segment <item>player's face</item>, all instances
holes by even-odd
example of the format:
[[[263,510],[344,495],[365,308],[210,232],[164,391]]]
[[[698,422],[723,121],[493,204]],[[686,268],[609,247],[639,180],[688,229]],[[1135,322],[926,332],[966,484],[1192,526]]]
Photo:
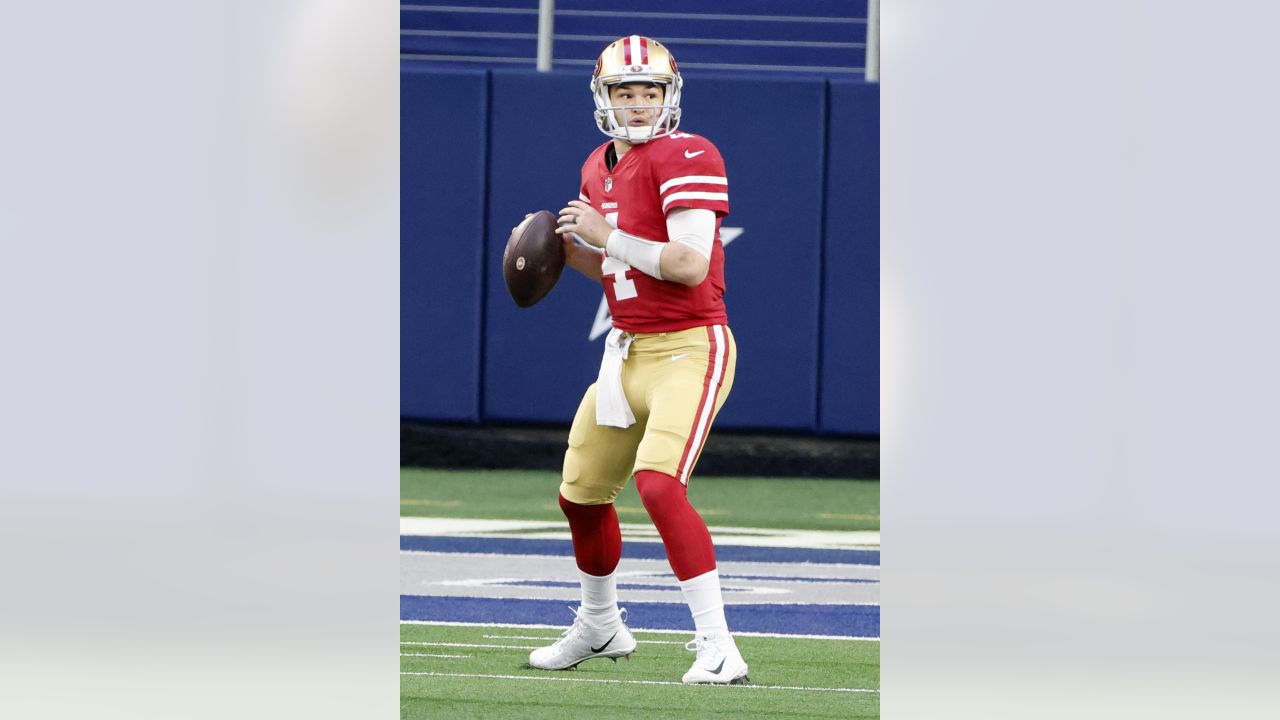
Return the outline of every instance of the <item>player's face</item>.
[[[661,106],[664,95],[662,86],[639,83],[627,83],[610,88],[610,97],[613,105],[630,109],[615,111],[620,115],[617,119],[619,123],[639,127],[647,127],[653,124],[661,110]]]

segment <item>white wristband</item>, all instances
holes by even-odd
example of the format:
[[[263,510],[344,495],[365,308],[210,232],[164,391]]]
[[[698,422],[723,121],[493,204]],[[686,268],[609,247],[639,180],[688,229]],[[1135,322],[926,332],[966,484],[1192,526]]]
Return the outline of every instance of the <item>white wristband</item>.
[[[609,236],[606,243],[606,250],[610,256],[654,278],[663,280],[660,269],[660,258],[665,243],[656,242],[625,233],[619,230],[614,230]]]
[[[590,250],[599,255],[604,253],[604,249],[590,244],[578,235],[571,232],[569,234],[579,246]]]

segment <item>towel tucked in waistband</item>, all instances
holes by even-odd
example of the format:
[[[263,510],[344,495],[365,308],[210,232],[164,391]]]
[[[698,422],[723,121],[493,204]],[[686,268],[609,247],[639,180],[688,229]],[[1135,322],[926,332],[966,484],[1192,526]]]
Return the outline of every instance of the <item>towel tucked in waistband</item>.
[[[614,327],[606,338],[604,351],[596,386],[596,420],[598,425],[626,428],[636,422],[622,386],[621,378],[623,361],[628,357],[629,348],[634,336]]]

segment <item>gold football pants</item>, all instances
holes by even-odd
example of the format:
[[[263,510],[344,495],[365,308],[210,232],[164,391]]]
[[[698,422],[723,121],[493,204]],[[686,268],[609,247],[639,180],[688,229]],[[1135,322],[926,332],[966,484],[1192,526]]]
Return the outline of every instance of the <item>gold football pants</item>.
[[[567,500],[581,505],[611,503],[636,471],[651,470],[668,474],[687,484],[715,418],[733,386],[737,352],[732,334],[725,324],[667,333],[635,334],[622,370],[622,385],[636,422],[626,429],[596,424],[596,384],[588,387],[575,416],[569,436],[560,492]]]

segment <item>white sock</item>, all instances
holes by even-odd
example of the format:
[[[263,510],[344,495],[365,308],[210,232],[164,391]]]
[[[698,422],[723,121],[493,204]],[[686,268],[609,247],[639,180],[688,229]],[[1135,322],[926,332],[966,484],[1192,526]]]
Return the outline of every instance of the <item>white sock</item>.
[[[582,597],[580,613],[585,621],[594,626],[601,627],[612,624],[620,617],[617,605],[616,578],[614,573],[604,576],[594,576],[580,571]]]
[[[713,570],[680,583],[683,595],[690,609],[695,624],[696,634],[701,635],[722,632],[727,634],[728,630],[724,609],[718,570]]]

